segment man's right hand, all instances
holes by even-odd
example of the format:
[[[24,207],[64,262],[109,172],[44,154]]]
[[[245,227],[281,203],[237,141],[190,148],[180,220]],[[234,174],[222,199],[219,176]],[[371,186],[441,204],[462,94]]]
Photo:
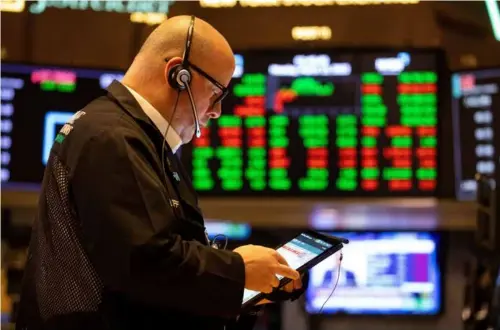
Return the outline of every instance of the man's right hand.
[[[289,267],[285,259],[275,250],[261,246],[251,245],[246,245],[233,250],[242,257],[245,265],[245,288],[251,290],[267,293],[271,293],[273,289],[279,286],[280,282],[276,275],[280,275],[295,280],[299,279],[300,277],[299,273],[293,269]]]

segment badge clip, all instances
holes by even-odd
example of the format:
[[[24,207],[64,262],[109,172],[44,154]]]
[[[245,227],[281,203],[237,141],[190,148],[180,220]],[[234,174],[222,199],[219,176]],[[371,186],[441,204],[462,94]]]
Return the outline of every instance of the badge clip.
[[[173,172],[173,176],[177,182],[180,182],[180,178],[178,173],[177,172]]]

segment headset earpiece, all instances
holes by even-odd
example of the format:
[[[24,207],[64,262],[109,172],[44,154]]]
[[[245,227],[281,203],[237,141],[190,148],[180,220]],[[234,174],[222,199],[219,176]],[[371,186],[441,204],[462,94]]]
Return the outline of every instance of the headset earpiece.
[[[185,68],[180,64],[178,64],[171,68],[168,74],[168,81],[171,87],[177,90],[182,91],[186,89],[186,87],[184,81],[188,81],[187,82],[188,85],[191,81],[191,74],[189,70]]]
[[[198,139],[201,135],[201,130],[195,102],[192,93],[190,85],[192,77],[191,73],[189,69],[189,61],[188,61],[192,39],[194,27],[194,22],[195,18],[196,17],[192,16],[190,25],[188,30],[184,52],[182,59],[182,63],[175,65],[169,70],[167,79],[170,86],[180,92],[186,89],[193,113],[195,128],[195,134]]]

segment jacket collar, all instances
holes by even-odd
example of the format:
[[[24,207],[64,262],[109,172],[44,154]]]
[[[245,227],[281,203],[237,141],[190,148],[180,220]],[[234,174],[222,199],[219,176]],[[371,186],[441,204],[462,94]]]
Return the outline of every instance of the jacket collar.
[[[134,118],[134,119],[147,125],[148,129],[150,128],[154,129],[161,138],[164,139],[162,134],[142,109],[136,99],[124,85],[118,81],[114,80],[107,88],[110,97],[116,100],[122,108]],[[180,198],[188,204],[202,217],[202,213],[197,204],[196,194],[192,187],[189,177],[180,163],[177,163],[182,174],[182,178],[181,182],[174,182],[179,186]],[[173,153],[168,143],[165,143],[169,151],[165,157],[171,158],[170,153],[173,154],[171,160],[177,162],[179,159],[173,160],[177,157]]]
[[[122,107],[126,111],[135,119],[146,123],[150,125],[154,125],[145,112],[144,112],[135,98],[130,92],[123,84],[116,80],[115,80],[108,86],[107,90],[112,98],[114,98]]]
[[[143,110],[137,100],[127,88],[127,87],[120,82],[115,79],[107,88],[108,93],[108,97],[112,98],[120,105],[122,109],[135,119],[142,128],[148,132],[155,132],[151,134],[157,134],[159,139],[160,137],[163,142],[164,136],[158,128]],[[167,149],[173,153],[170,145],[166,142]]]

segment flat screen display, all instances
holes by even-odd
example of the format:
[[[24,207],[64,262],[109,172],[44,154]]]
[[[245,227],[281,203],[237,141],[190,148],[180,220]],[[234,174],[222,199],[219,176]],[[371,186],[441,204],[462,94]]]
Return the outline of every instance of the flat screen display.
[[[230,88],[231,94],[224,100],[222,116],[203,129],[201,138],[193,140],[191,151],[187,152],[186,162],[191,168],[194,186],[201,194],[217,196],[270,195],[395,196],[434,196],[437,182],[437,135],[439,90],[438,53],[432,51],[394,52],[363,51],[349,52],[333,50],[325,52],[259,52],[238,54],[236,58],[237,68]]]
[[[306,309],[311,314],[338,314],[399,315],[404,314],[427,315],[434,315],[440,312],[442,303],[441,288],[441,271],[438,260],[439,238],[437,234],[425,233],[380,232],[376,233],[334,233],[350,240],[349,244],[345,245],[343,249],[343,258],[339,274],[339,253],[335,254],[311,269],[309,286],[306,295]],[[328,299],[338,279],[338,283],[333,295]]]
[[[230,95],[223,104],[223,115],[203,130],[202,137],[182,149],[183,160],[191,172],[195,188],[200,194],[218,196],[288,196],[301,195],[352,196],[434,196],[437,180],[437,111],[439,96],[438,52],[430,51],[377,51],[335,52],[315,53],[271,52],[243,53],[236,55],[236,66]],[[1,178],[5,188],[17,184],[39,186],[51,146],[57,133],[76,111],[101,94],[113,79],[121,79],[123,72],[6,63],[2,65],[1,120]]]
[[[3,186],[16,185],[38,187],[42,180],[45,167],[53,143],[57,133],[73,114],[95,98],[103,94],[106,87],[115,79],[121,80],[123,74],[119,72],[84,69],[78,69],[43,66],[1,63],[1,179]]]
[[[500,129],[495,130],[494,117],[500,115],[500,68],[453,73],[452,78],[452,108],[454,135],[455,171],[455,178],[456,196],[458,200],[472,200],[476,198],[477,185],[474,178],[476,173],[493,176],[495,172],[495,157],[494,134],[500,134]]]
[[[277,249],[277,252],[284,257],[290,267],[296,270],[321,254],[326,250],[332,247],[332,244],[316,238],[314,238],[302,232],[299,236]],[[258,295],[261,292],[244,289],[243,304]],[[283,276],[277,275],[278,279],[282,280]]]

